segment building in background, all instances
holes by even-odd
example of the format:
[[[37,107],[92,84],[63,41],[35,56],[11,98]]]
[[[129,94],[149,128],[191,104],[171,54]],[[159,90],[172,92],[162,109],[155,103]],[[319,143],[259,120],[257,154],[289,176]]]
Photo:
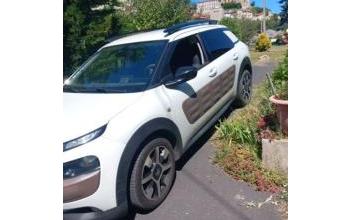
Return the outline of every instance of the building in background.
[[[223,4],[226,3],[241,3],[242,9],[246,9],[251,7],[250,5],[250,1],[248,0],[223,0],[219,1]]]
[[[204,0],[206,1],[201,1],[197,3],[197,6],[196,13],[205,16],[209,16],[210,19],[219,20],[221,20],[224,16],[224,10],[221,5],[221,2],[217,0]]]
[[[196,5],[196,13],[192,16],[195,18],[208,18],[216,20],[220,20],[225,17],[232,18],[244,19],[257,20],[263,20],[263,15],[262,11],[258,11],[258,7],[253,8],[250,4],[250,0],[200,0]],[[241,3],[241,9],[225,9],[221,6],[228,3]],[[266,19],[270,19],[270,17],[274,14],[268,9]]]

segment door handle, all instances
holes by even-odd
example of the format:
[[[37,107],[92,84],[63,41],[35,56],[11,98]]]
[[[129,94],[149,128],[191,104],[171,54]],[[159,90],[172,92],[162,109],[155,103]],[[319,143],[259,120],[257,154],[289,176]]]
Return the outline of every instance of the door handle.
[[[239,56],[239,54],[238,53],[234,53],[233,58],[234,60],[238,60]]]
[[[217,74],[217,70],[214,68],[213,68],[210,70],[209,77],[215,77]]]

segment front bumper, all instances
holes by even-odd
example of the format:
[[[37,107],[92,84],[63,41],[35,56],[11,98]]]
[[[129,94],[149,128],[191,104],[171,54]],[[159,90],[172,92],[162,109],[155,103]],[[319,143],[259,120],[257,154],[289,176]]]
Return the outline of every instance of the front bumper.
[[[99,159],[100,165],[100,170],[86,175],[85,179],[80,176],[81,180],[68,183],[66,179],[64,182],[64,202],[63,206],[64,212],[71,214],[65,216],[73,216],[71,210],[75,210],[90,207],[94,208],[96,210],[101,210],[102,212],[113,209],[117,207],[116,196],[116,179],[119,162],[125,146],[125,144],[114,141],[102,136],[88,143],[73,149],[63,152],[64,163],[88,156],[95,156]]]
[[[76,177],[64,180],[63,193],[63,202],[65,203],[79,200],[80,199],[87,197],[95,193],[99,187],[100,179],[100,170],[99,170],[89,173],[80,175]]]

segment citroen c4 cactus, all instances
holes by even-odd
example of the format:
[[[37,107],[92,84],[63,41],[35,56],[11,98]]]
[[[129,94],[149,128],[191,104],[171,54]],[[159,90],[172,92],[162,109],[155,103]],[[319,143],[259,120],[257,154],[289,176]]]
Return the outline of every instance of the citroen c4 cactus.
[[[101,48],[64,82],[64,100],[63,175],[63,203],[64,219],[103,219],[125,214],[131,207],[138,211],[148,211],[158,206],[168,195],[175,177],[175,163],[188,148],[208,129],[214,124],[230,105],[243,106],[250,101],[252,90],[252,70],[248,48],[225,26],[219,25],[211,20],[197,20],[176,25],[165,29],[133,34],[115,39]]]

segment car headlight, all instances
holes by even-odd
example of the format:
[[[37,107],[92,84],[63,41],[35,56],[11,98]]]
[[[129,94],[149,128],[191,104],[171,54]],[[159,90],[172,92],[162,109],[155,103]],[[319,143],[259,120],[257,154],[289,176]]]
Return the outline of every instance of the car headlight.
[[[74,148],[87,143],[97,138],[103,134],[105,130],[107,125],[105,125],[89,133],[77,138],[67,142],[63,143],[63,151],[66,151]]]

